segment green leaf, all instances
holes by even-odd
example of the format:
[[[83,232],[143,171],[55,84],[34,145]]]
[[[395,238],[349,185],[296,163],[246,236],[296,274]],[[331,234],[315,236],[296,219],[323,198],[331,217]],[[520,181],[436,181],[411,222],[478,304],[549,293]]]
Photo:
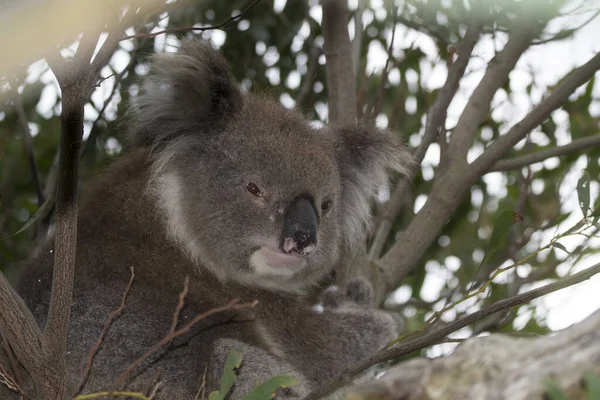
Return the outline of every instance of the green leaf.
[[[545,380],[544,385],[546,389],[545,393],[545,397],[549,400],[569,400],[567,396],[553,381],[549,380]]]
[[[520,215],[511,210],[504,210],[495,221],[493,230],[491,236],[488,249],[472,280],[474,281],[482,267],[488,263],[491,258],[498,250],[508,235],[510,229],[514,223],[522,221],[523,219]]]
[[[223,400],[223,399],[219,391],[215,391],[211,393],[210,392],[208,399],[209,400]]]
[[[568,254],[570,254],[568,250],[562,244],[558,242],[555,242],[551,244],[552,246],[561,250]]]
[[[577,186],[578,198],[580,207],[583,213],[584,217],[588,215],[589,211],[590,201],[590,176],[586,170],[579,180]]]
[[[600,399],[600,378],[591,372],[587,370],[584,374],[583,378],[585,383],[586,391],[588,396],[587,398],[591,400]]]
[[[241,400],[270,400],[278,388],[284,388],[297,385],[298,381],[294,377],[290,376],[275,376],[266,381],[258,386],[255,387],[243,396]]]
[[[239,351],[233,349],[229,354],[225,364],[219,392],[223,399],[225,398],[229,392],[236,381],[237,377],[235,370],[239,368],[241,364],[243,356]]]
[[[7,237],[0,239],[0,241],[3,241],[11,238],[23,232],[29,228],[32,225],[44,214],[45,210],[50,202],[51,198],[48,198],[38,209],[34,215],[15,233]]]

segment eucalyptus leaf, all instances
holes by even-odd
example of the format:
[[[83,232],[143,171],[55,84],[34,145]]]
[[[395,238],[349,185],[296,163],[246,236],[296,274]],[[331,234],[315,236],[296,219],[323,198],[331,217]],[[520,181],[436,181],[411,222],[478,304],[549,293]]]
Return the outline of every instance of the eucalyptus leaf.
[[[271,400],[278,388],[285,388],[297,385],[298,381],[294,377],[290,376],[275,376],[266,381],[250,390],[247,394],[243,396],[241,400]]]
[[[505,240],[508,235],[510,229],[514,223],[522,221],[523,219],[520,215],[511,210],[506,210],[501,213],[495,221],[493,230],[490,239],[488,249],[482,261],[477,270],[473,279],[474,281],[482,267],[487,264],[492,257],[498,250]]]
[[[223,400],[223,399],[219,391],[215,391],[211,393],[210,392],[208,399],[209,400]]]
[[[3,241],[14,237],[28,229],[30,227],[43,215],[50,202],[51,198],[48,198],[38,209],[34,215],[16,232],[13,234],[7,237],[0,239],[0,241]]]
[[[589,371],[585,372],[583,377],[588,397],[591,400],[600,399],[600,377],[596,375]]]
[[[586,170],[579,180],[577,185],[577,189],[579,204],[582,212],[584,216],[588,216],[589,212],[590,202],[590,176]]]
[[[227,359],[225,365],[223,373],[221,380],[220,390],[219,391],[222,397],[225,398],[231,389],[237,379],[237,375],[235,370],[239,368],[241,364],[243,356],[238,350],[233,349],[229,354]]]
[[[562,244],[558,242],[554,242],[553,244],[552,242],[552,246],[563,251],[568,254],[570,254],[568,250]]]
[[[544,394],[544,398],[551,400],[570,400],[567,396],[557,384],[547,379],[544,383],[546,390]]]

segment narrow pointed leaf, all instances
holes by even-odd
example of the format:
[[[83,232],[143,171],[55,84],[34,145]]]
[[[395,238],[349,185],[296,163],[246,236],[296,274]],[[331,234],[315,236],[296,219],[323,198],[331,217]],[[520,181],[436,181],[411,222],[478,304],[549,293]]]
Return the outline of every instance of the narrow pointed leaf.
[[[552,246],[563,251],[568,254],[570,254],[568,250],[562,244],[558,242],[554,242],[553,244],[552,242]]]
[[[3,241],[11,238],[25,231],[37,221],[39,220],[39,219],[44,213],[50,201],[50,197],[40,206],[36,212],[18,231],[11,235],[7,237],[0,239],[0,241]]]
[[[290,376],[276,376],[271,378],[265,382],[255,387],[251,390],[247,394],[243,396],[241,400],[268,400],[272,399],[277,389],[281,388],[285,388],[297,385],[298,381],[294,377]]]
[[[229,392],[236,381],[237,377],[235,370],[239,368],[241,364],[243,356],[239,351],[233,349],[229,354],[225,364],[219,392],[222,398],[225,398]]]
[[[584,373],[584,380],[587,394],[589,400],[596,399],[600,399],[600,377],[596,376],[591,372],[589,371]]]
[[[590,202],[590,175],[586,170],[579,180],[577,186],[578,199],[580,207],[584,216],[588,216],[589,212]]]

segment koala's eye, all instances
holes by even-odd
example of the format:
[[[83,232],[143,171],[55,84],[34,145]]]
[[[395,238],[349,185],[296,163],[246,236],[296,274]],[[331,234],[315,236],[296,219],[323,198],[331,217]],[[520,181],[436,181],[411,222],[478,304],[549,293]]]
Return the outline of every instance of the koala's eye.
[[[321,209],[323,213],[326,213],[331,209],[332,205],[332,201],[330,200],[325,200],[321,205]]]
[[[262,197],[262,194],[260,190],[256,184],[252,183],[248,183],[247,185],[247,189],[250,193],[256,197]]]

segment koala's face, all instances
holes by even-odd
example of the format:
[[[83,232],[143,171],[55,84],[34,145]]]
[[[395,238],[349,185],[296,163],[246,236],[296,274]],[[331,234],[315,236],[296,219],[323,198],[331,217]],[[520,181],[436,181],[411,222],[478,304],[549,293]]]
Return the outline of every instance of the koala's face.
[[[131,112],[136,130],[134,138],[138,145],[151,147],[154,160],[150,185],[165,221],[167,236],[181,247],[200,268],[206,268],[222,279],[232,279],[253,285],[284,290],[300,290],[316,282],[334,267],[342,249],[347,252],[363,239],[370,212],[369,201],[387,180],[387,169],[403,170],[409,157],[388,132],[357,125],[340,128],[313,129],[298,113],[285,109],[277,103],[242,93],[231,77],[227,65],[218,52],[203,42],[186,42],[178,54],[162,55],[155,60],[154,71],[146,80],[145,91],[135,102]]]
[[[339,202],[341,189],[340,178],[333,142],[324,133],[312,129],[306,122],[280,107],[268,102],[249,99],[241,112],[226,125],[226,132],[213,141],[190,139],[184,140],[173,149],[172,162],[164,179],[166,187],[176,185],[178,194],[172,201],[179,203],[178,209],[184,216],[181,220],[194,243],[188,242],[201,263],[220,276],[239,279],[249,282],[276,286],[294,284],[300,286],[307,281],[313,281],[328,271],[338,259],[340,244],[340,223]]]

